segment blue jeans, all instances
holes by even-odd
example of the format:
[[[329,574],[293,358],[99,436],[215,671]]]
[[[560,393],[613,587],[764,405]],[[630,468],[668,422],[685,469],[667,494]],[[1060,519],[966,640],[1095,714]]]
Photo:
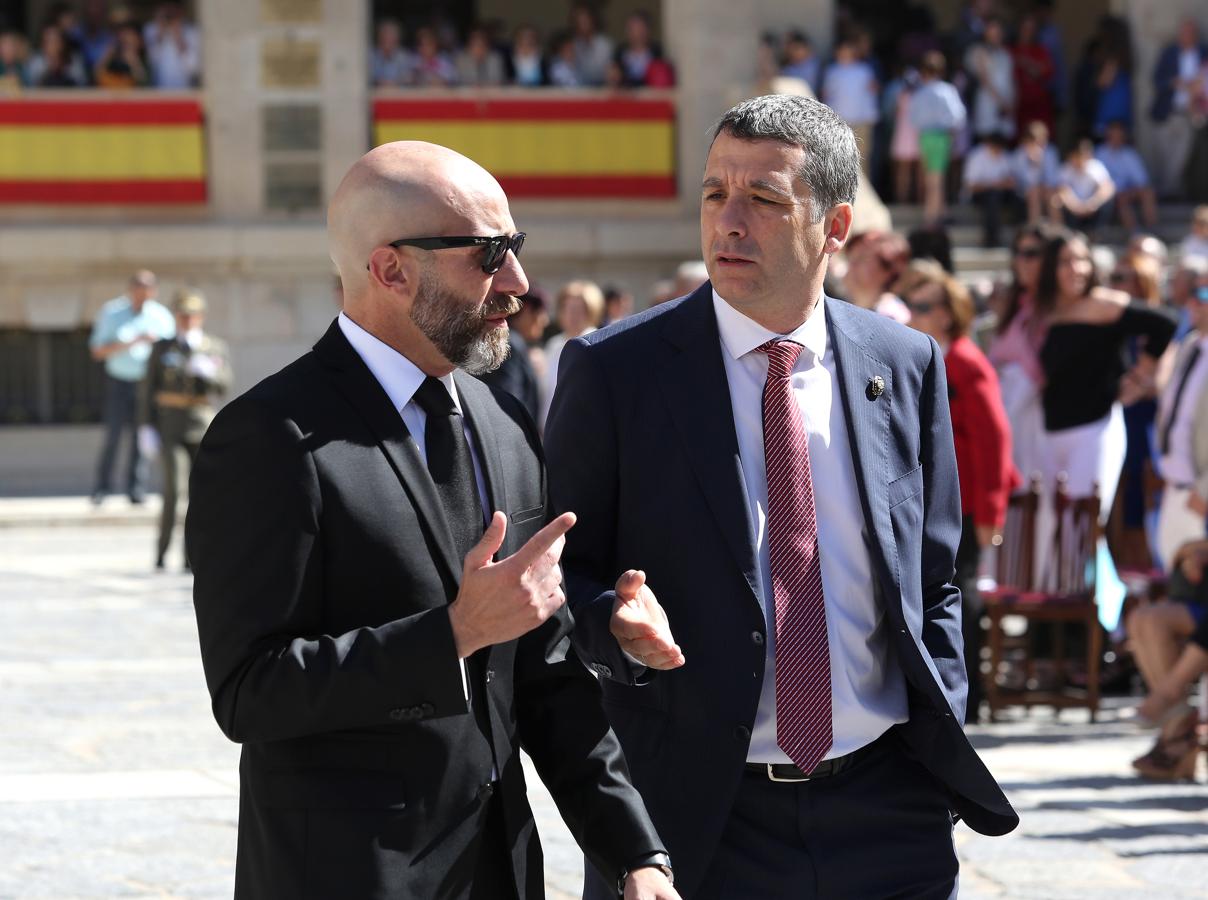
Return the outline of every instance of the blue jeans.
[[[127,493],[132,496],[140,496],[145,493],[147,480],[147,465],[139,450],[136,432],[137,419],[136,411],[139,383],[126,381],[107,375],[106,382],[103,419],[105,431],[104,440],[98,464],[95,493],[111,493],[113,469],[123,431],[129,431],[129,463],[127,473]]]

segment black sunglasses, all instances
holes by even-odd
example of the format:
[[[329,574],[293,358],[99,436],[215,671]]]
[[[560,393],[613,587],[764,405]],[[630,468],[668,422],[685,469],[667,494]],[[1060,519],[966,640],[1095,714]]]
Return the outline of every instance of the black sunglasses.
[[[509,250],[518,257],[526,238],[525,232],[518,232],[512,235],[482,236],[460,236],[413,238],[405,238],[391,242],[389,246],[397,248],[407,246],[430,250],[484,246],[486,251],[482,266],[483,273],[492,275],[498,272],[502,266]]]
[[[1026,248],[1020,248],[1015,251],[1015,255],[1022,258],[1031,259],[1037,258],[1043,255],[1043,248],[1028,247]]]

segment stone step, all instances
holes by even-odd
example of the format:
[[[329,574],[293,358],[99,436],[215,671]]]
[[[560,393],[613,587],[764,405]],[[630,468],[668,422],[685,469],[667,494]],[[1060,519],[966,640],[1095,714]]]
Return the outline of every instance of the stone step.
[[[1177,245],[1189,234],[1191,214],[1194,207],[1188,204],[1164,204],[1159,206],[1159,220],[1152,232],[1169,245],[1172,252],[1177,252]],[[947,228],[954,247],[981,247],[981,230],[978,210],[967,203],[951,206],[949,213],[952,224]],[[894,229],[904,235],[924,224],[921,206],[896,204],[889,207]],[[1096,243],[1118,248],[1126,245],[1131,234],[1116,223],[1100,229],[1097,235]],[[1007,224],[1003,230],[1004,239],[1009,240],[1016,226]]]

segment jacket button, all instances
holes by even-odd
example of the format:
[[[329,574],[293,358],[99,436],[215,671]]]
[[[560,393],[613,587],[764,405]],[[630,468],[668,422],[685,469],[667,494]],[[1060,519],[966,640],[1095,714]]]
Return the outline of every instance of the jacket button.
[[[494,678],[495,674],[493,669],[487,669],[485,673],[485,682],[490,683]]]
[[[734,733],[735,739],[741,741],[748,741],[751,735],[751,731],[748,727],[740,725],[735,728]]]
[[[751,639],[756,646],[762,646],[764,643],[764,635],[760,631],[756,631],[751,634]]]

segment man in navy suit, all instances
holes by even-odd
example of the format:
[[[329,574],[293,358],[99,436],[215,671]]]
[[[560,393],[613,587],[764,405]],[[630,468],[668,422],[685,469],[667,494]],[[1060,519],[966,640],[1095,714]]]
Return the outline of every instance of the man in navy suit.
[[[967,682],[962,656],[959,591],[951,584],[962,523],[942,355],[932,339],[822,293],[827,261],[848,239],[860,160],[852,130],[825,105],[797,96],[766,96],[742,103],[722,117],[708,155],[701,199],[702,250],[711,281],[686,297],[566,344],[546,436],[552,499],[579,516],[563,556],[579,654],[602,679],[606,707],[635,779],[675,864],[678,888],[685,898],[877,897],[945,898],[955,896],[958,867],[951,834],[956,817],[987,835],[1009,832],[1019,819],[962,732]],[[590,869],[584,896],[604,899],[610,886]]]

